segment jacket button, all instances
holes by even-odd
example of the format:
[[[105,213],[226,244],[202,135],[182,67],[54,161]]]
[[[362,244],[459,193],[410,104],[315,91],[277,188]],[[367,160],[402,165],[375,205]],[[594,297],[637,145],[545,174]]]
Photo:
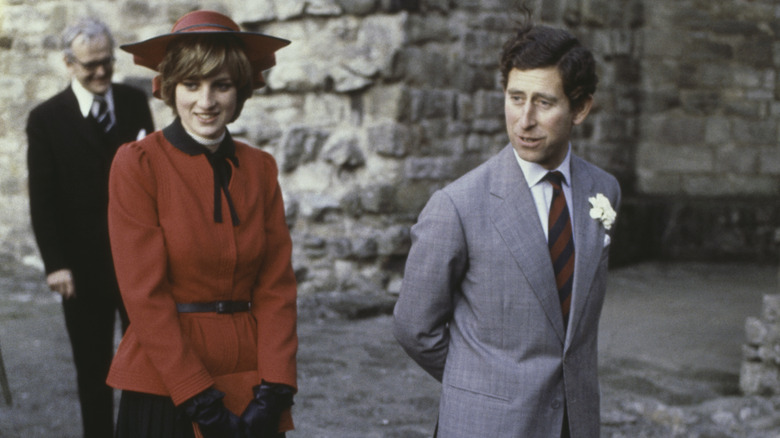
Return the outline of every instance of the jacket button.
[[[561,405],[560,401],[556,400],[555,399],[552,403],[551,407],[554,409],[558,409],[562,406]]]

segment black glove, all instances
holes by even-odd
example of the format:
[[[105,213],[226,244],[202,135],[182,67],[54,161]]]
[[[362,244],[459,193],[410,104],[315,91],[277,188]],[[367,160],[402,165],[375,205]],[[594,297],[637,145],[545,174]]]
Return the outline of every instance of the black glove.
[[[273,438],[277,436],[281,414],[287,409],[293,405],[293,400],[294,388],[287,385],[262,382],[262,384],[253,387],[254,398],[249,403],[247,407],[241,416],[241,421],[245,424],[247,435],[253,438]]]
[[[192,421],[197,423],[204,438],[243,438],[245,437],[240,420],[236,415],[226,409],[222,401],[225,394],[222,392],[213,388],[209,388],[184,402],[181,407],[185,415]]]

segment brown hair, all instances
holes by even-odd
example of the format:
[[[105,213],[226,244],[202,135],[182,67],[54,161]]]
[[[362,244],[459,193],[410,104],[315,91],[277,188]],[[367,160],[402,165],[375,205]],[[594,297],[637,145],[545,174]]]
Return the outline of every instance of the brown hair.
[[[160,97],[176,113],[175,91],[177,84],[188,79],[197,79],[208,78],[218,73],[223,67],[227,67],[230,76],[237,89],[237,101],[236,112],[230,120],[232,122],[238,118],[245,102],[253,94],[253,72],[242,43],[239,39],[229,35],[215,35],[196,35],[178,38],[168,45],[165,56],[159,66],[159,70],[161,74],[160,91]]]
[[[500,60],[501,84],[506,89],[508,77],[512,69],[525,70],[552,67],[556,67],[560,74],[563,84],[564,92],[569,100],[572,109],[579,110],[586,100],[595,93],[598,82],[595,60],[591,52],[583,46],[575,36],[566,30],[533,24],[530,19],[529,13],[517,32],[504,45]]]

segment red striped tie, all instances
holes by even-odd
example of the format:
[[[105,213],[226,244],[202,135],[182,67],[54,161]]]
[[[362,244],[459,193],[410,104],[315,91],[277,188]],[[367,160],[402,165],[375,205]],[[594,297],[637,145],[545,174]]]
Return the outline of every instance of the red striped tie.
[[[564,324],[567,326],[571,301],[575,255],[571,221],[564,193],[562,187],[563,176],[559,171],[547,173],[545,179],[550,182],[553,188],[553,195],[548,220],[548,244],[552,261],[563,314]]]

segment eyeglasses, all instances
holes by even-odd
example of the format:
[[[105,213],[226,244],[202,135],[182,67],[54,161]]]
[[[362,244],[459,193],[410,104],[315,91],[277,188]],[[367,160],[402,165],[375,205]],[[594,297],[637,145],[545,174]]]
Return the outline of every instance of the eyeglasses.
[[[101,67],[107,69],[113,65],[115,58],[111,56],[98,60],[88,62],[84,63],[79,60],[74,56],[70,56],[70,61],[76,63],[86,70],[89,71],[94,71]]]

